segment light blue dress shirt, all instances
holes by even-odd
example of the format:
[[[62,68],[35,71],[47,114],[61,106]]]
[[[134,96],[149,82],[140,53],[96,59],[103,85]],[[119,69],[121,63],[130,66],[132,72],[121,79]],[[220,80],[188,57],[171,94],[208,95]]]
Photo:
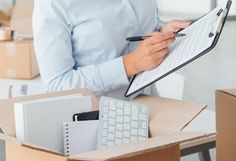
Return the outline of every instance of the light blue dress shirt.
[[[47,88],[47,91],[58,91],[76,88],[88,88],[98,95],[104,95],[124,99],[124,95],[130,82],[127,77],[123,62],[122,56],[131,52],[137,47],[138,43],[130,43],[126,41],[126,37],[141,35],[145,35],[159,29],[162,24],[157,15],[157,0],[36,0],[33,16],[34,42],[36,54],[41,74],[42,79]],[[150,92],[154,89],[150,87],[146,91]]]

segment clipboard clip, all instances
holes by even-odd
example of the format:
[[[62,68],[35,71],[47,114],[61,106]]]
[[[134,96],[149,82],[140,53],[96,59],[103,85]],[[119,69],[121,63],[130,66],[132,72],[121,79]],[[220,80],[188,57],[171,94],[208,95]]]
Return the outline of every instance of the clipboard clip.
[[[224,20],[227,15],[228,11],[227,7],[226,9],[222,9],[222,8],[218,11],[217,16],[217,18],[213,28],[211,32],[209,34],[209,38],[213,37],[214,36],[219,33],[220,33],[221,29],[222,29]]]

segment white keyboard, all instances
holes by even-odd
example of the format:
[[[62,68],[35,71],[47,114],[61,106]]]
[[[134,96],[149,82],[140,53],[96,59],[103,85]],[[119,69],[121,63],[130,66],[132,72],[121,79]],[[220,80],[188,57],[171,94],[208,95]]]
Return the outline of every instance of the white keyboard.
[[[97,143],[97,147],[100,148],[110,147],[119,145],[123,144],[127,144],[138,141],[148,139],[148,112],[147,108],[142,105],[137,104],[106,97],[102,97],[100,101],[99,124]]]

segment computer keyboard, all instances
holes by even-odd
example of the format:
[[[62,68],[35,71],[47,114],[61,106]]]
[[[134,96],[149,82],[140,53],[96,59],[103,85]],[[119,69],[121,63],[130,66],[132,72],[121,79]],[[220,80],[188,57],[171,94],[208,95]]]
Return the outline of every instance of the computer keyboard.
[[[102,97],[100,101],[99,123],[98,132],[97,144],[97,148],[102,148],[115,146],[123,144],[127,144],[138,141],[148,139],[148,111],[145,106],[133,103],[106,97]]]

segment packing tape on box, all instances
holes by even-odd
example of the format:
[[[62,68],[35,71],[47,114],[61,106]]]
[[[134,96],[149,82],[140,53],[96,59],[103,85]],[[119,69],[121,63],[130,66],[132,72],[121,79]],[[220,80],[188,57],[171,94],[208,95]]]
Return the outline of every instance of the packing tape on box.
[[[0,41],[9,41],[13,39],[13,35],[14,31],[8,28],[0,28]]]

